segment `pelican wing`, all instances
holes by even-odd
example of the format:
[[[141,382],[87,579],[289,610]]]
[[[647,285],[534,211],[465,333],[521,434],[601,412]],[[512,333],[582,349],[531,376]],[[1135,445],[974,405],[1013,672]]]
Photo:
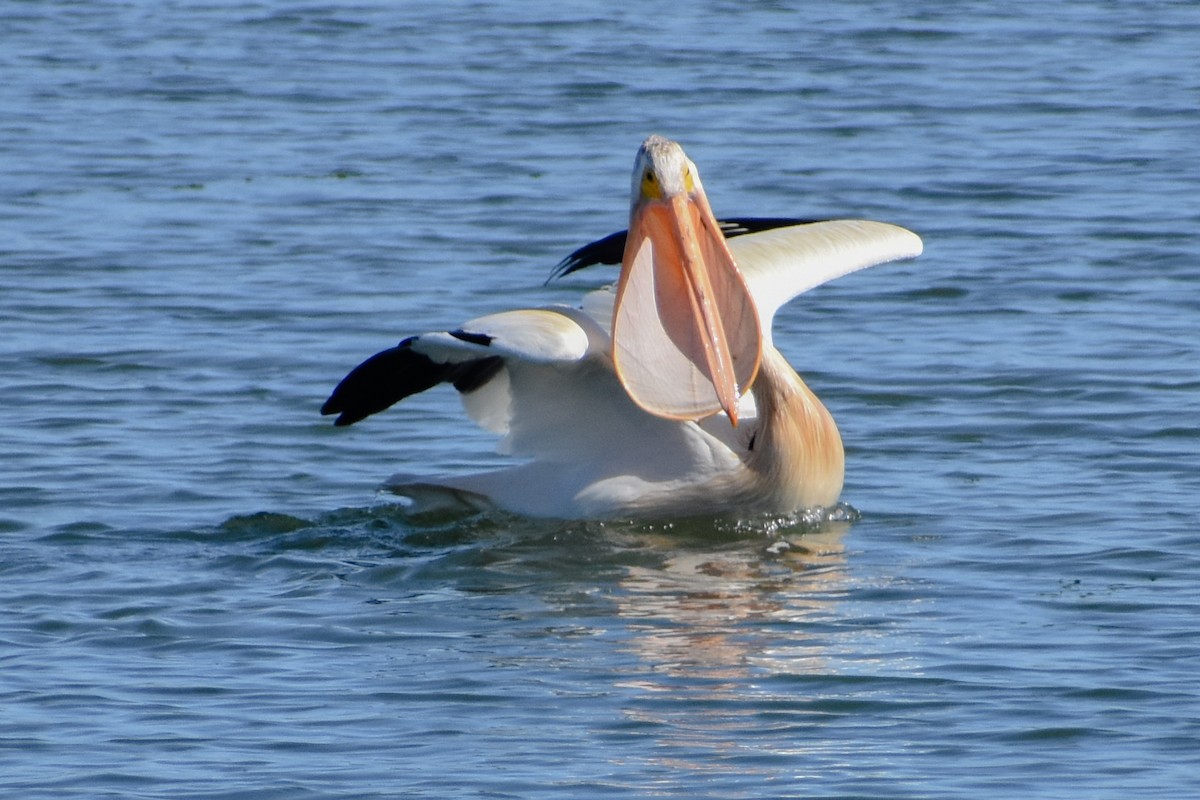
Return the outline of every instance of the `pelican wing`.
[[[452,331],[426,333],[403,340],[398,346],[379,352],[351,371],[338,385],[321,409],[321,414],[338,414],[335,425],[347,426],[386,409],[406,397],[449,382],[462,394],[469,413],[482,427],[502,433],[507,429],[507,403],[495,383],[505,383],[504,366],[510,361],[542,365],[574,363],[606,350],[607,336],[587,314],[563,307],[510,311],[475,319]]]
[[[836,278],[867,267],[920,255],[923,248],[921,239],[909,230],[891,224],[864,220],[832,220],[828,221],[772,229],[731,239],[729,246],[746,280],[757,307],[764,336],[770,336],[771,324],[777,310],[796,296]]]
[[[857,220],[833,220],[817,222],[808,222],[741,235],[729,240],[728,244],[748,285],[758,311],[763,334],[769,340],[772,320],[778,309],[797,296],[836,278],[867,267],[921,255],[923,245],[920,238],[906,229],[886,223]],[[583,307],[589,315],[603,326],[612,312],[615,294],[611,285],[585,295]]]
[[[414,339],[412,348],[438,362],[455,363],[486,357],[509,358],[542,364],[578,361],[603,346],[604,341],[595,341],[598,334],[603,340],[607,337],[592,330],[593,323],[586,315],[564,306],[508,311],[473,319],[454,331],[425,334]]]

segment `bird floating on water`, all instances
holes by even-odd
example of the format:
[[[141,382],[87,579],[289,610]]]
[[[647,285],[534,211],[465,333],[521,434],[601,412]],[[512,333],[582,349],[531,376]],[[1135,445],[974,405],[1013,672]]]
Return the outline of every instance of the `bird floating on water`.
[[[641,145],[634,165],[629,229],[575,251],[557,267],[555,277],[594,263],[621,261],[618,284],[588,294],[579,308],[555,305],[502,312],[474,319],[453,330],[416,335],[368,359],[344,377],[320,411],[338,415],[335,425],[349,425],[444,382],[458,390],[468,415],[480,426],[501,436],[500,450],[524,461],[501,470],[444,478],[430,483],[479,496],[501,509],[541,517],[687,516],[712,514],[787,513],[834,505],[842,492],[844,448],[832,416],[772,343],[772,321],[778,309],[799,294],[852,271],[921,254],[923,244],[916,234],[891,224],[861,220],[715,219],[695,165],[675,141],[653,135]]]

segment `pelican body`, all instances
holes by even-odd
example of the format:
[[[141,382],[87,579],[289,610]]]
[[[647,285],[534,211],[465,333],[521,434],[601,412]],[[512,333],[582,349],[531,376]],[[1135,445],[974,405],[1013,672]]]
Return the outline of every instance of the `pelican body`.
[[[338,385],[321,412],[338,415],[336,425],[349,425],[442,382],[454,385],[473,421],[501,436],[500,450],[524,461],[502,470],[425,482],[481,496],[500,508],[532,516],[589,517],[786,513],[836,504],[843,485],[845,451],[832,415],[772,344],[771,329],[776,310],[794,297],[829,280],[867,266],[919,255],[923,247],[918,236],[894,225],[858,220],[807,222],[780,219],[719,222],[713,214],[696,167],[676,142],[653,135],[639,149],[633,173],[629,229],[576,251],[559,265],[557,275],[620,256],[621,272],[617,285],[586,294],[581,307],[552,306],[503,312],[474,319],[454,330],[413,336],[363,362]]]

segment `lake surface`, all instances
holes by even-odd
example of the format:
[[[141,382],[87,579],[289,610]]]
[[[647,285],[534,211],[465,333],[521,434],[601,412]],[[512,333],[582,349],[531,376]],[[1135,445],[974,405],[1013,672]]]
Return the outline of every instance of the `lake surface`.
[[[0,454],[0,793],[7,797],[234,798],[533,797],[1180,798],[1200,793],[1200,73],[1200,6],[1190,2],[738,4],[435,3],[8,3],[0,17]],[[845,500],[860,518],[815,530],[796,521],[546,522],[495,514],[414,514],[378,488],[391,473],[467,472],[502,461],[445,390],[418,397],[363,425],[336,431],[316,410],[347,368],[405,336],[510,307],[574,300],[616,273],[596,268],[543,287],[552,265],[578,245],[624,227],[634,151],[652,131],[679,138],[700,168],[717,214],[872,218],[903,224],[925,237],[925,256],[853,275],[807,295],[780,314],[775,341],[836,415],[848,448]]]

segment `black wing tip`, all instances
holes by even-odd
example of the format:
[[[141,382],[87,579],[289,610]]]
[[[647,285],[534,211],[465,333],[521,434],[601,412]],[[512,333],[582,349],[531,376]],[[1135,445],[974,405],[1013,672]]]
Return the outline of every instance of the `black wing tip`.
[[[340,392],[336,388],[334,392],[321,408],[319,413],[323,416],[339,415],[333,422],[334,427],[346,427],[364,419],[373,412],[359,410],[348,408]]]
[[[448,332],[450,336],[465,342],[482,346],[489,346],[494,338],[487,334],[477,333],[466,331],[462,329],[457,329]]]
[[[337,427],[347,427],[384,410],[407,397],[424,391],[444,382],[450,383],[461,393],[472,393],[487,383],[500,371],[504,360],[498,356],[489,356],[456,363],[437,362],[411,348],[414,337],[402,342],[396,347],[377,353],[360,364],[344,377],[321,407],[320,412],[323,416],[338,415],[333,424]],[[491,343],[493,336],[458,330],[449,333],[462,340],[481,345]]]
[[[813,224],[824,220],[808,218],[784,217],[741,217],[719,220],[718,224],[727,239],[743,235],[761,232],[779,228]]]
[[[319,412],[323,416],[327,416],[335,414],[340,414],[343,410],[338,402],[336,388],[335,391],[322,405]]]
[[[411,352],[407,339],[398,346],[377,353],[357,366],[341,380],[321,407],[320,412],[322,416],[339,415],[334,421],[334,427],[346,427],[387,408],[412,392],[407,389],[423,390],[404,383],[401,378],[410,366]]]
[[[564,277],[569,274],[592,265],[601,264],[618,264],[622,260],[628,231],[622,230],[582,246],[569,254],[555,266],[546,282]]]
[[[367,415],[355,414],[347,410],[341,401],[336,389],[334,393],[321,407],[319,413],[323,416],[338,415],[333,423],[335,427],[345,427],[353,424],[363,419]]]

